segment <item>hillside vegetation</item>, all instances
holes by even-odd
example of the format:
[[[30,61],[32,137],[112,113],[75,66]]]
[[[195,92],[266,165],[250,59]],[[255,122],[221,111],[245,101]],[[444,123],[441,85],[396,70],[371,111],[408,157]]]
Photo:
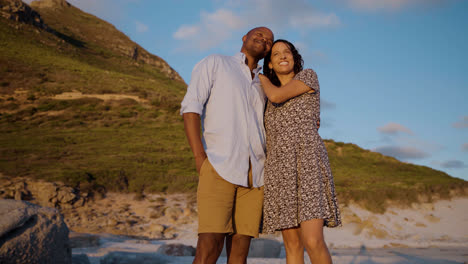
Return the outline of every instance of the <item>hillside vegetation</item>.
[[[158,192],[191,192],[196,190],[197,176],[191,151],[185,139],[182,120],[178,112],[186,87],[179,75],[163,60],[147,52],[111,25],[60,0],[49,0],[31,4],[43,19],[43,27],[0,17],[0,172],[10,177],[25,176],[50,180],[59,180],[85,191]],[[385,209],[387,200],[404,204],[436,197],[447,198],[455,194],[463,194],[468,186],[467,182],[430,168],[400,162],[395,159],[362,149],[355,145],[326,140],[326,145],[328,149],[340,202],[345,203],[354,200],[372,210],[381,212]],[[0,5],[15,1],[0,0]],[[67,98],[67,93],[74,93],[74,97]]]

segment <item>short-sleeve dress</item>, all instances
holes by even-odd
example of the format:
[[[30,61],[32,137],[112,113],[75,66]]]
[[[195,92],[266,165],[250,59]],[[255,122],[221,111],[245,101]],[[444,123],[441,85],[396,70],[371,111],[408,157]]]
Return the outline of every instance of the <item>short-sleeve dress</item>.
[[[305,69],[297,74],[293,79],[302,81],[315,91],[310,93],[305,93],[280,104],[268,102],[264,117],[267,139],[267,156],[264,175],[264,208],[263,233],[271,233],[275,231],[299,226],[301,222],[313,219],[324,219],[324,226],[333,227],[341,225],[341,219],[336,197],[334,183],[326,148],[318,132],[317,122],[320,116],[320,94],[319,85],[316,73],[311,69]]]

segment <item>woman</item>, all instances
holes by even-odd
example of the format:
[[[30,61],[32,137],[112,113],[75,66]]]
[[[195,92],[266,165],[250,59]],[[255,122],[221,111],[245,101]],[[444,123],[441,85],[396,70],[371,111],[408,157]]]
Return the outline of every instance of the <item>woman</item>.
[[[332,263],[330,254],[325,243],[323,235],[323,226],[334,227],[341,225],[341,220],[334,189],[334,184],[326,149],[322,140],[318,133],[318,126],[320,118],[320,96],[319,85],[316,73],[310,69],[303,70],[303,61],[301,56],[290,42],[282,39],[275,41],[271,50],[264,60],[264,74],[259,77],[265,93],[269,100],[265,113],[265,125],[267,136],[267,160],[265,165],[264,214],[263,231],[268,234],[281,229],[285,246],[287,263],[304,263],[304,246],[312,263]]]

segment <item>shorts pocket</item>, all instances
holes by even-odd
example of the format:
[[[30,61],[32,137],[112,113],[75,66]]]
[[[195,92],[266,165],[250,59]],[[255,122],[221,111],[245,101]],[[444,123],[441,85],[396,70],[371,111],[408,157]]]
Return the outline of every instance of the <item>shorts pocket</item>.
[[[208,161],[208,158],[205,158],[201,165],[199,175],[201,176],[203,174],[204,168],[205,168]]]

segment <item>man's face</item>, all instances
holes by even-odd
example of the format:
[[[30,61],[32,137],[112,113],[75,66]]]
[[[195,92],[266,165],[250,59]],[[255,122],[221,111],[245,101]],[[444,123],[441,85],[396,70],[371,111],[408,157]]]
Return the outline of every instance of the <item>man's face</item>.
[[[249,31],[249,33],[243,37],[244,47],[247,52],[252,56],[258,59],[263,59],[271,49],[273,41],[273,35],[272,31],[267,28],[263,27],[259,27]]]

